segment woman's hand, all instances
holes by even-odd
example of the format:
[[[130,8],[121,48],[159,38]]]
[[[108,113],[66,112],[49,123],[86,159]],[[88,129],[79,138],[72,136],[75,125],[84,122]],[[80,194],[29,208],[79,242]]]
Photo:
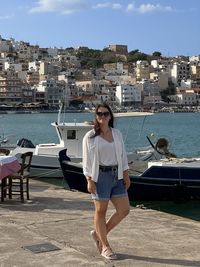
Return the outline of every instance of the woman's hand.
[[[128,173],[128,170],[127,170],[123,172],[123,176],[124,184],[127,191],[128,189],[129,188],[131,183],[130,180]]]
[[[89,193],[91,193],[95,194],[96,192],[96,186],[93,180],[88,180],[87,183],[87,189]]]

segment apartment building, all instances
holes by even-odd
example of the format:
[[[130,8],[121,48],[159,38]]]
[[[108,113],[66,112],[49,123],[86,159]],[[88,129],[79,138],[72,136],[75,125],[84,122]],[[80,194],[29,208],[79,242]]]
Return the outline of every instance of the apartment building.
[[[115,63],[104,64],[104,66],[103,66],[109,76],[109,74],[116,75],[128,75],[129,71],[129,68],[127,63],[119,62]]]
[[[169,73],[166,71],[157,69],[156,71],[150,73],[150,80],[151,80],[158,83],[158,86],[160,90],[164,90],[168,88],[169,77]]]
[[[38,84],[40,80],[39,72],[34,70],[29,70],[26,75],[26,82],[31,86]]]
[[[170,100],[171,100],[175,102],[180,105],[186,105],[190,106],[191,105],[196,105],[197,103],[197,94],[193,92],[189,92],[185,91],[186,92],[178,93],[175,95],[173,95],[169,96]]]
[[[172,81],[176,86],[180,86],[182,80],[186,80],[191,78],[191,75],[190,64],[191,63],[182,61],[180,62],[176,62],[172,65],[170,74]]]
[[[52,77],[54,76],[58,76],[59,73],[62,69],[61,64],[58,62],[53,63],[45,62],[41,62],[39,68],[39,74],[45,76],[43,75],[48,75]]]
[[[118,85],[120,86],[116,86],[116,101],[119,105],[124,106],[133,106],[141,104],[141,91],[140,89],[135,87],[136,86],[126,85]]]
[[[107,82],[108,81],[102,80],[90,79],[92,80],[80,80],[75,82],[76,86],[80,89],[77,90],[81,90],[85,95],[96,95],[100,94],[105,93],[105,89]]]
[[[14,104],[21,103],[23,100],[22,85],[22,83],[21,79],[18,78],[17,73],[13,72],[4,72],[0,74],[0,103],[3,104]]]
[[[152,68],[147,61],[137,61],[136,64],[135,70],[136,78],[140,80],[145,79],[150,79],[150,72]]]
[[[198,65],[192,65],[191,68],[191,79],[193,82],[194,85],[195,83],[195,87],[200,87],[200,62],[198,62]]]
[[[38,85],[36,85],[33,87],[35,91],[35,102],[40,102],[45,103],[51,106],[58,106],[60,101],[64,101],[67,97],[68,92],[67,91],[66,84],[64,81],[60,81],[53,79],[48,79],[45,81],[40,81]]]

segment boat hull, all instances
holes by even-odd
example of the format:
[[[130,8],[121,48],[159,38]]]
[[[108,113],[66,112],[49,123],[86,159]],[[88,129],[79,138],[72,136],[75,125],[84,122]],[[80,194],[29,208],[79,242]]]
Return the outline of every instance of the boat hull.
[[[172,200],[176,202],[189,200],[190,199],[200,199],[200,168],[193,169],[185,168],[177,172],[176,168],[170,167],[162,167],[156,166],[155,168],[151,168],[139,176],[130,176],[131,181],[131,185],[128,191],[129,201],[146,200]],[[61,166],[63,173],[65,179],[70,189],[79,191],[83,192],[87,192],[87,183],[85,178],[83,174],[82,166],[80,164],[72,163],[68,161],[62,161]],[[182,177],[180,177],[180,172],[182,173]]]
[[[65,160],[61,162],[61,166],[64,178],[66,182],[71,190],[76,190],[81,192],[88,193],[87,186],[87,182],[85,177],[83,173],[83,170],[81,164],[74,163]]]
[[[152,166],[140,176],[131,176],[131,187],[129,192],[131,200],[171,200],[178,201],[192,199],[200,199],[200,167],[193,168],[188,167],[156,166]]]

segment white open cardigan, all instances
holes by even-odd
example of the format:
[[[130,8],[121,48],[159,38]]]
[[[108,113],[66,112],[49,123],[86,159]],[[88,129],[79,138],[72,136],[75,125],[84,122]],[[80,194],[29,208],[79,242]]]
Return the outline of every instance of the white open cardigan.
[[[94,135],[94,129],[93,129],[88,132],[85,135],[83,139],[82,146],[83,144],[83,172],[85,176],[91,176],[93,181],[97,182],[99,173],[99,169],[98,142],[98,138],[95,137],[93,138],[90,137]],[[111,128],[114,142],[116,150],[116,153],[118,165],[118,179],[123,179],[123,171],[129,169],[126,151],[125,148],[121,132],[117,129],[113,128]]]

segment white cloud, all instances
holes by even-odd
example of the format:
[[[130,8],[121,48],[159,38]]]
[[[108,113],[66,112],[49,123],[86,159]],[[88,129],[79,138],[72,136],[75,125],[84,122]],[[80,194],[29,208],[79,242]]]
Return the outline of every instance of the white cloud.
[[[135,5],[133,3],[129,3],[131,4],[128,4],[127,9],[126,7],[127,12],[130,12],[135,10]]]
[[[173,11],[173,8],[169,6],[164,6],[160,4],[156,4],[156,5],[148,3],[146,4],[140,4],[142,5],[136,7],[134,3],[129,3],[126,8],[121,4],[117,2],[113,2],[112,0],[105,2],[98,0],[98,3],[94,4],[93,5],[93,0],[36,0],[36,6],[32,8],[29,12],[32,13],[39,13],[54,12],[64,14],[69,14],[85,10],[92,9],[106,9],[119,10],[126,9],[127,12],[137,12],[141,14],[156,12],[163,11]]]
[[[162,6],[159,4],[154,5],[152,4],[143,4],[139,6],[138,11],[141,13],[146,13],[160,11],[172,11],[172,8],[168,6]]]
[[[137,7],[132,3],[130,3],[129,5],[128,3],[127,9],[126,7],[127,12],[132,12],[134,11],[142,14],[149,13],[158,12],[160,11],[165,12],[169,12],[173,11],[173,8],[169,6],[163,6],[159,4],[153,5],[155,4],[141,4],[141,5]]]
[[[32,8],[29,12],[32,13],[54,12],[56,12],[64,14],[69,14],[83,10],[87,9],[89,6],[89,4],[84,0],[38,0],[36,4],[37,4],[37,6]]]
[[[93,8],[97,9],[100,8],[108,8],[112,5],[111,4],[110,2],[107,2],[103,3],[99,3],[93,6]]]
[[[112,3],[112,8],[117,10],[122,9],[122,5],[118,3],[114,3],[113,5]]]
[[[116,3],[106,2],[104,3],[99,3],[93,6],[94,9],[97,9],[108,8],[117,10],[122,9],[122,5],[120,3]]]
[[[13,18],[13,15],[5,15],[1,16],[0,14],[0,20],[7,20]]]

